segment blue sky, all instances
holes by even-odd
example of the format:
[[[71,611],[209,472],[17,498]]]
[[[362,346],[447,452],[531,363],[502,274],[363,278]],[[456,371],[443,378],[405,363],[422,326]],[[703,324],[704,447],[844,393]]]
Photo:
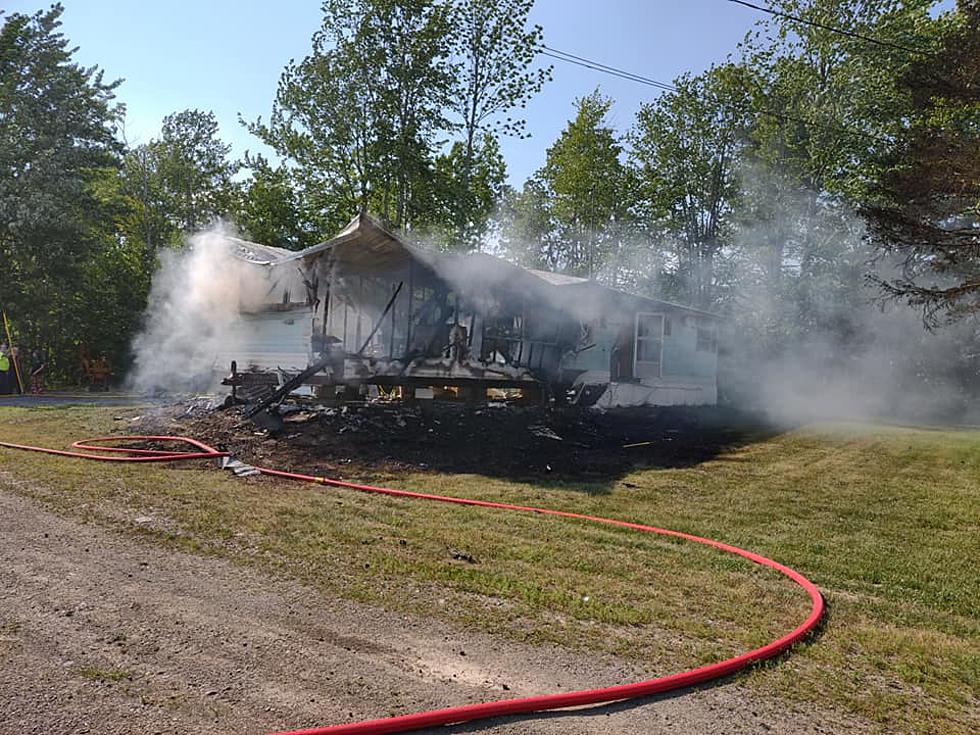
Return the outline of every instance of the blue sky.
[[[132,145],[156,137],[163,115],[190,107],[215,111],[223,138],[232,144],[234,155],[263,147],[238,124],[239,113],[249,119],[268,115],[282,68],[292,58],[300,59],[308,53],[311,37],[320,22],[319,1],[217,0],[140,2],[116,0],[64,0],[63,31],[78,49],[77,58],[86,65],[99,64],[109,78],[124,78],[117,97],[127,105],[126,137]],[[667,82],[684,71],[698,72],[727,57],[761,14],[722,0],[538,0],[531,20],[543,26],[547,45]],[[553,80],[531,103],[525,112],[531,139],[502,141],[510,181],[517,186],[543,163],[545,152],[571,116],[574,100],[598,86],[616,101],[610,120],[620,130],[628,128],[639,105],[655,96],[655,89],[556,61]],[[48,5],[47,0],[6,0],[6,11],[32,12]]]

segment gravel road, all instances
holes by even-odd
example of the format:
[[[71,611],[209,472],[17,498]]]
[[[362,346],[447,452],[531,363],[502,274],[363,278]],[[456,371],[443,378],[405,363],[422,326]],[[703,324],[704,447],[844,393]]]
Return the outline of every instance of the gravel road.
[[[258,733],[411,712],[420,709],[623,682],[651,674],[610,657],[577,654],[560,648],[518,645],[499,638],[326,597],[300,585],[213,558],[172,551],[100,527],[57,516],[0,486],[0,733]],[[763,698],[731,680],[723,685],[643,702],[445,728],[437,732],[585,734],[590,733],[838,733],[864,730],[835,714]]]

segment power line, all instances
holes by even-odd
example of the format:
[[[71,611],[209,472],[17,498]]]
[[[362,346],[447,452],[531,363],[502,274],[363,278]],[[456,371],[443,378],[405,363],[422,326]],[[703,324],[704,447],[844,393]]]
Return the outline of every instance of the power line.
[[[675,92],[679,91],[675,86],[625,70],[598,62],[597,61],[566,52],[541,44],[539,48],[544,50],[539,52],[548,57],[605,73],[631,81],[637,82],[668,91]]]
[[[627,70],[605,64],[592,59],[556,49],[541,43],[538,48],[541,55],[626,80],[631,81],[672,93],[681,93],[677,87]],[[800,123],[808,126],[827,127],[823,125],[768,108],[760,108],[761,113],[770,115],[778,119]],[[836,124],[837,131],[862,137],[879,142],[887,142],[885,139],[870,133],[844,125]],[[751,94],[739,77],[738,82],[750,94]]]
[[[920,50],[894,43],[815,21],[804,18],[742,0],[726,0],[729,2],[795,22],[835,33],[874,44],[883,47],[892,48],[914,54],[924,53]]]
[[[608,70],[592,64],[577,61],[554,54],[540,49],[538,53],[543,56],[593,70],[626,80],[639,83],[666,91],[674,91],[669,88],[654,84],[643,79],[626,74],[622,74]]]

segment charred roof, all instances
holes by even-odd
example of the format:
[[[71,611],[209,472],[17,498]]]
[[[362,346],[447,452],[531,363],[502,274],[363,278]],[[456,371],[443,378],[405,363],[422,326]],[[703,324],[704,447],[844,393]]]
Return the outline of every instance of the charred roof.
[[[437,272],[465,271],[474,288],[498,286],[532,292],[536,289],[556,289],[566,296],[572,296],[577,292],[592,298],[602,298],[609,303],[639,302],[654,308],[677,309],[716,319],[724,318],[719,314],[686,305],[632,293],[610,287],[591,279],[543,270],[524,268],[498,257],[483,253],[446,253],[408,243],[369,215],[362,213],[356,217],[339,233],[331,239],[300,251],[294,251],[233,239],[236,256],[256,265],[279,266],[302,261],[309,266],[322,257],[329,257],[332,262],[354,270],[370,270],[396,267],[413,260]]]

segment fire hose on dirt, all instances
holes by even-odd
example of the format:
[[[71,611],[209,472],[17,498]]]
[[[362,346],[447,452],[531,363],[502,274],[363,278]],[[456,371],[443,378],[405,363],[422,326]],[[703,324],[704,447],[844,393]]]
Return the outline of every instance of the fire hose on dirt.
[[[676,538],[704,545],[748,559],[756,564],[776,570],[803,588],[811,603],[810,613],[797,627],[770,643],[720,662],[640,682],[594,689],[466,705],[374,720],[282,732],[276,735],[378,735],[403,732],[494,717],[514,715],[632,699],[684,688],[727,676],[785,652],[815,628],[823,615],[824,603],[819,589],[802,574],[771,559],[721,542],[676,531],[612,519],[548,509],[385,488],[266,468],[256,467],[256,471],[267,475],[395,497],[542,515],[595,523]],[[191,438],[174,436],[118,436],[82,440],[72,444],[71,451],[0,442],[1,447],[107,462],[160,462],[226,458],[230,455]],[[181,443],[192,448],[185,451],[129,448],[118,443],[137,442]]]

